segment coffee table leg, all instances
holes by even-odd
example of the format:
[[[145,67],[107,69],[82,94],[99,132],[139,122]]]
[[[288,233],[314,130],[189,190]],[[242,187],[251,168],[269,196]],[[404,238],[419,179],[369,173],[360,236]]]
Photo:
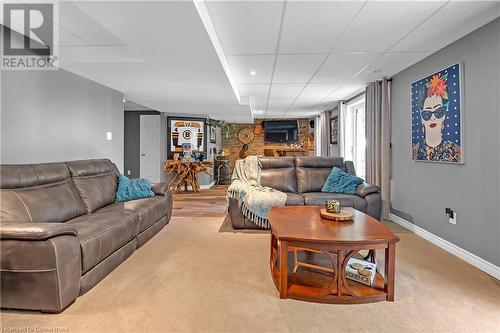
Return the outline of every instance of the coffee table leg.
[[[387,294],[387,301],[394,301],[394,294],[395,272],[395,244],[390,242],[385,250],[385,290]]]
[[[280,241],[280,281],[279,286],[280,298],[282,299],[286,299],[287,297],[287,288],[288,290],[287,281],[287,277],[288,273],[287,269],[288,259],[287,261],[288,254],[287,241]]]

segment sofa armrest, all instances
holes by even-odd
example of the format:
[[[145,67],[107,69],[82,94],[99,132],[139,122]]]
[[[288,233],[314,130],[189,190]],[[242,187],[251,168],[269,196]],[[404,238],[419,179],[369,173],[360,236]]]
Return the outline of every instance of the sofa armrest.
[[[361,197],[365,197],[369,194],[371,193],[375,193],[380,192],[380,187],[375,185],[370,184],[365,182],[364,182],[358,186],[355,194]]]
[[[74,228],[61,223],[2,223],[0,227],[0,267],[2,278],[0,286],[0,304],[2,308],[6,308],[43,311],[59,313],[76,299],[80,291],[80,280],[82,267],[81,260],[81,247]]]
[[[157,195],[167,195],[165,194],[169,191],[168,187],[168,184],[164,183],[153,183],[152,186],[151,190]]]
[[[64,223],[4,223],[0,225],[0,239],[5,240],[44,240],[58,236],[67,235],[77,236],[77,231],[75,228]]]

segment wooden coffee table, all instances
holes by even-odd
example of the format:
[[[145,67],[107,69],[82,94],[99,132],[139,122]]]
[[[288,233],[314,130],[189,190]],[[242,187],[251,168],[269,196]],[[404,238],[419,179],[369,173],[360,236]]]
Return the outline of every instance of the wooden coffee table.
[[[375,218],[351,208],[346,208],[354,214],[354,220],[347,222],[335,222],[320,218],[320,206],[286,206],[284,207],[273,207],[269,215],[272,232],[271,237],[270,266],[273,280],[279,292],[281,298],[291,298],[301,300],[326,303],[365,303],[385,300],[394,301],[395,257],[395,244],[400,240],[389,228]],[[376,263],[375,249],[385,249],[384,277],[378,269],[372,286],[365,285],[345,278],[345,270],[350,258],[355,257]],[[288,265],[288,252],[294,252],[294,268],[289,275]],[[304,256],[303,261],[297,260],[297,252]],[[361,256],[360,251],[368,251],[367,255]]]

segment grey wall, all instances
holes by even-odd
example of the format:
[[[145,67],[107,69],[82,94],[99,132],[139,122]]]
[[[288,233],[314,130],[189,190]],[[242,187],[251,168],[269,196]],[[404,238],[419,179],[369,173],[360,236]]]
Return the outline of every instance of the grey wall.
[[[94,158],[110,158],[122,171],[123,167],[123,148],[124,138],[122,93],[67,71],[60,69],[56,71],[1,71],[1,163],[35,163]],[[110,142],[106,140],[106,131],[111,131],[114,137]]]
[[[125,111],[124,120],[124,174],[131,178],[140,178],[140,115],[159,115],[160,113],[156,111]],[[165,137],[160,141],[165,142]]]
[[[398,74],[393,79],[392,106],[392,205],[394,212],[422,228],[463,248],[496,265],[500,265],[500,176],[499,158],[500,154],[499,118],[500,74],[500,18],[475,31]],[[411,136],[410,83],[457,62],[463,62],[463,87],[464,95],[462,100],[465,150],[465,165],[455,165],[415,162],[411,160]],[[457,212],[457,224],[453,225],[447,222],[445,207],[449,207]]]

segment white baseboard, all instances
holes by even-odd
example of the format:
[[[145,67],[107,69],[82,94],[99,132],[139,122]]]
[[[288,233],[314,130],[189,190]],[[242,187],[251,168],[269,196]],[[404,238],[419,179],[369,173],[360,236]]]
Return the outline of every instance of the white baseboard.
[[[215,184],[216,182],[214,181],[209,184],[201,185],[200,184],[200,189],[208,189],[212,188]],[[188,186],[188,190],[192,190],[192,187],[190,186]]]
[[[495,278],[500,280],[500,267],[499,267],[456,245],[433,234],[420,227],[413,224],[400,217],[390,213],[390,220],[411,231],[435,245],[456,256],[479,269],[494,277]]]

